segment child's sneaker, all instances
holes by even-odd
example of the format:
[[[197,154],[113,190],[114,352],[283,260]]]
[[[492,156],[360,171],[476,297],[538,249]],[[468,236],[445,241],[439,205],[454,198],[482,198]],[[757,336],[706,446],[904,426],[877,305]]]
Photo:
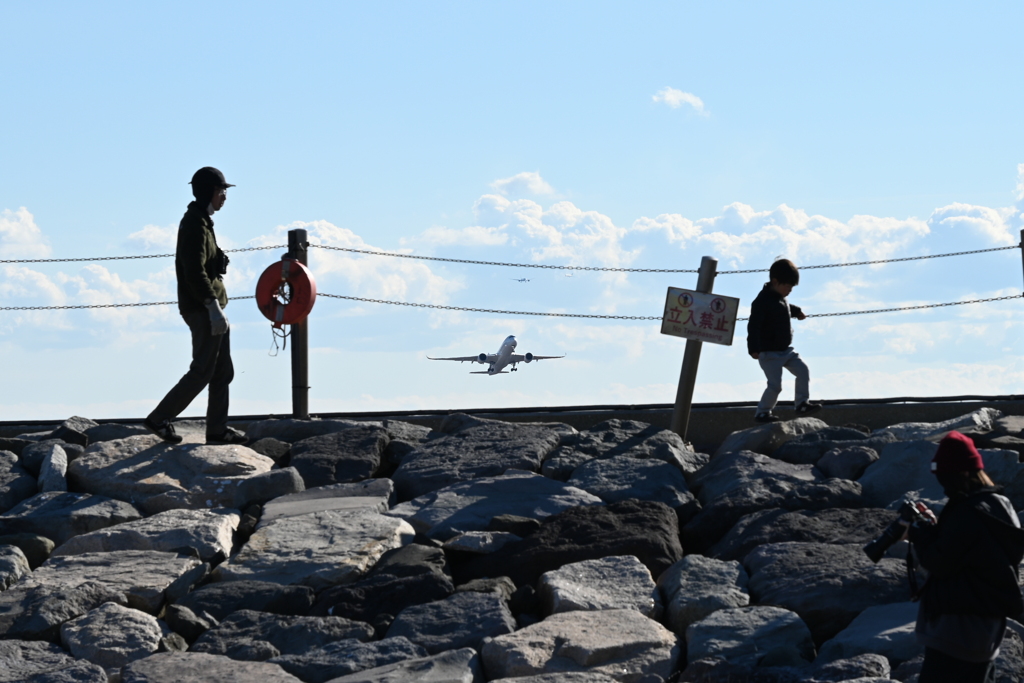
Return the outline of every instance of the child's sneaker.
[[[177,434],[173,426],[169,421],[162,424],[157,424],[148,417],[143,420],[143,425],[150,431],[166,442],[174,444],[182,443],[183,437]]]
[[[780,417],[770,411],[766,412],[757,413],[754,418],[756,422],[763,423],[772,423],[780,421],[782,419]]]
[[[795,413],[800,416],[804,416],[816,413],[822,409],[822,405],[819,403],[814,403],[810,401],[805,401],[796,407]]]

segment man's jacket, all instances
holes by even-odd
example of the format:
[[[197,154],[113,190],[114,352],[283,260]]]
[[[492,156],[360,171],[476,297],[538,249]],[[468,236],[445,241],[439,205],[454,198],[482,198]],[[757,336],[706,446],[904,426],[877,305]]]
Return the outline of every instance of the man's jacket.
[[[213,298],[218,300],[222,308],[227,305],[228,300],[225,287],[219,273],[220,263],[220,251],[217,245],[211,217],[193,201],[189,206],[179,225],[175,261],[178,289],[178,307],[182,315],[206,309],[203,301]]]
[[[798,306],[788,304],[787,300],[766,283],[752,304],[748,325],[747,345],[749,354],[758,353],[762,351],[784,351],[792,345],[793,334],[791,320],[791,311],[798,316],[803,313]]]

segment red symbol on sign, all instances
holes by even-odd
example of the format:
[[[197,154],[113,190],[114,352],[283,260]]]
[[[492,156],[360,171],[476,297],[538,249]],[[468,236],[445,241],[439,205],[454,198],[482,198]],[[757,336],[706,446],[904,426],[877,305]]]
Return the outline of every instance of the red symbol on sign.
[[[712,300],[710,306],[711,310],[715,313],[721,313],[725,310],[726,306],[725,302],[720,298],[716,298]]]
[[[684,292],[678,295],[678,301],[680,305],[685,308],[691,307],[693,303],[693,298],[691,294]]]

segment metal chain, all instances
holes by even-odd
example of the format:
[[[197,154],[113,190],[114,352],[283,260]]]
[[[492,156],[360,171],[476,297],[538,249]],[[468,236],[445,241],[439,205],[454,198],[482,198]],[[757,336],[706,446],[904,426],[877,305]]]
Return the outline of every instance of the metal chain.
[[[1005,300],[1016,299],[1024,297],[1024,293],[1015,295],[982,299],[968,300],[935,304],[869,310],[840,312],[816,314],[808,314],[805,318],[831,317],[855,315],[892,312],[937,308],[963,305]],[[750,320],[747,318],[738,318],[737,321],[745,321]]]
[[[866,261],[818,265],[800,266],[798,270],[820,269],[853,266],[870,265],[901,262],[975,254],[1022,248],[1022,244],[975,250],[939,254]],[[744,274],[765,272],[769,269],[750,269],[746,270],[719,271],[717,275]]]
[[[165,301],[163,302],[153,302],[135,303],[113,304],[83,305],[55,306],[37,306],[15,307],[0,307],[0,311],[54,310],[70,310],[91,309],[114,308],[143,307],[147,306],[174,305],[178,303],[177,301]],[[229,300],[234,300],[255,299],[255,296],[245,296],[241,297],[229,297]]]
[[[175,257],[175,253],[167,254],[156,254],[83,258],[43,259],[0,260],[0,264],[25,263],[49,263],[72,262],[82,262],[126,260]],[[233,253],[254,251],[287,248],[287,245],[275,245],[269,246],[222,250],[228,253]]]
[[[622,316],[587,314],[555,313],[533,312],[460,307],[403,302],[386,300],[363,298],[322,293],[318,293],[319,296],[356,301],[412,307],[459,311],[517,315],[556,317],[608,319],[635,320],[662,320],[661,316]]]

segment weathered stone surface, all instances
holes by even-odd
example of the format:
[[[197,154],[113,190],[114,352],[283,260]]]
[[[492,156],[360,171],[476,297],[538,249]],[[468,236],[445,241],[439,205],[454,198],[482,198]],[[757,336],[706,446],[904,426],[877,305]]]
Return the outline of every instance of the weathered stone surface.
[[[114,423],[106,423],[87,428],[84,433],[88,438],[88,443],[93,444],[104,441],[110,441],[128,438],[132,436],[142,435],[146,435],[150,433],[143,425],[126,425]]]
[[[60,492],[67,491],[66,473],[68,464],[68,455],[59,445],[53,444],[47,448],[40,470],[37,485],[38,491],[43,492],[55,491]]]
[[[405,456],[429,438],[431,432],[429,428],[422,426],[400,421],[385,420],[384,425],[391,439],[384,451],[383,458],[386,467],[390,473],[400,465]]]
[[[933,501],[945,499],[945,495],[935,476],[930,471],[930,464],[938,445],[930,441],[918,440],[891,444],[883,448],[879,453],[879,459],[868,467],[858,481],[863,488],[865,501],[870,506],[884,508],[897,501],[901,500],[909,493],[926,500]]]
[[[869,607],[905,601],[908,595],[905,563],[885,557],[876,565],[869,561],[859,545],[837,545],[817,543],[777,543],[756,548],[742,561],[749,575],[748,589],[754,603],[776,605],[796,612],[809,627],[816,643],[821,643],[833,637],[849,625],[856,616]]]
[[[820,431],[829,427],[826,423],[816,418],[804,417],[781,422],[766,424],[734,432],[721,444],[712,458],[712,462],[721,455],[746,451],[769,455],[789,441],[807,433]]]
[[[645,616],[659,620],[663,609],[661,597],[648,569],[634,556],[615,556],[564,565],[559,569],[544,573],[540,579],[538,589],[547,614],[577,610],[635,609]]]
[[[415,531],[403,520],[367,511],[326,510],[321,512],[282,518],[258,529],[241,551],[215,569],[214,576],[219,580],[236,580],[245,579],[271,581],[285,584],[304,583],[318,589],[354,581],[364,574],[385,551],[413,542]]]
[[[165,599],[164,591],[180,576],[201,563],[194,557],[158,551],[124,550],[124,551],[93,553],[62,557],[51,557],[28,578],[23,581],[26,585],[54,586],[75,586],[87,583],[98,583],[125,596],[128,606],[153,614],[157,614]]]
[[[291,467],[281,468],[243,478],[238,482],[234,497],[234,507],[243,510],[254,504],[262,504],[279,497],[304,491],[304,483],[298,471]]]
[[[248,444],[249,448],[262,455],[269,457],[277,463],[281,463],[284,459],[290,455],[291,444],[272,437],[266,437],[252,443]]]
[[[796,668],[788,666],[754,667],[733,663],[720,656],[713,656],[700,659],[690,658],[689,662],[679,679],[679,683],[812,683],[813,679],[809,678]],[[791,658],[800,659],[794,652],[786,652]]]
[[[200,653],[167,652],[155,654],[127,665],[122,671],[122,683],[208,683],[213,680],[219,683],[252,683],[256,681],[263,683],[302,683],[299,679],[286,672],[277,665],[264,662],[240,661],[223,656]]]
[[[691,661],[713,656],[723,656],[732,663],[744,666],[756,666],[767,653],[781,649],[794,651],[807,662],[813,661],[815,652],[810,631],[798,615],[791,611],[777,607],[765,606],[747,606],[716,611],[700,621],[689,626],[686,632],[687,656]]]
[[[37,486],[36,480],[19,462],[19,457],[10,451],[0,450],[0,513],[4,513],[35,493]]]
[[[332,679],[361,671],[428,656],[427,651],[403,637],[395,637],[373,642],[363,642],[353,639],[345,639],[334,642],[317,649],[312,649],[303,654],[277,656],[267,661],[277,664],[306,683],[325,683]]]
[[[208,630],[216,625],[216,621],[209,615],[201,618],[188,608],[178,604],[170,604],[164,609],[163,618],[171,629],[185,639],[188,644],[192,643]]]
[[[264,526],[284,517],[289,517],[327,510],[362,510],[386,512],[394,490],[393,482],[388,479],[374,479],[363,482],[335,484],[308,489],[304,491],[274,498],[264,506],[259,525]]]
[[[708,465],[698,473],[690,482],[695,489],[702,505],[707,506],[731,491],[747,488],[760,481],[770,480],[780,485],[787,484],[786,490],[800,483],[814,481],[813,467],[809,465],[796,465],[782,462],[752,451],[729,451],[715,456]]]
[[[383,452],[390,439],[388,432],[381,426],[365,424],[329,434],[311,437],[295,442],[291,448],[290,464],[299,471],[307,488],[323,486],[339,483],[361,481],[371,477],[380,466]]]
[[[0,640],[0,683],[107,683],[108,679],[105,671],[97,665],[86,662],[79,662],[55,644],[37,641],[9,640]]]
[[[0,536],[0,545],[10,545],[17,546],[24,554],[32,570],[41,565],[49,556],[55,547],[53,541],[40,535],[28,533],[20,533],[16,534],[9,534]]]
[[[387,632],[387,637],[403,637],[424,648],[431,654],[467,647],[471,647],[478,650],[484,638],[500,636],[515,631],[516,623],[505,601],[499,595],[473,592],[458,592],[443,600],[408,607],[396,616]]]
[[[156,652],[163,636],[163,630],[155,617],[144,612],[112,603],[106,603],[82,616],[64,623],[61,627],[61,640],[64,645],[76,658],[90,661],[107,669],[115,669]]]
[[[59,628],[64,622],[82,615],[106,602],[128,604],[124,593],[102,584],[90,582],[74,586],[50,586],[30,585],[24,581],[0,593],[0,633],[9,638],[22,638],[28,640],[48,640],[56,642],[59,638]]]
[[[870,437],[855,430],[830,427],[819,432],[809,433],[788,442],[772,453],[771,457],[795,464],[816,464],[829,450],[851,448],[868,448],[878,451],[886,445],[897,441],[896,437],[889,432],[885,431]],[[839,430],[845,438],[840,439],[830,438]],[[853,438],[848,438],[854,434],[858,435]]]
[[[604,506],[587,506],[571,508],[546,519],[539,531],[520,541],[511,543],[491,554],[472,559],[461,567],[452,567],[458,584],[474,578],[508,576],[519,586],[535,583],[541,574],[574,562],[618,555],[635,555],[656,576],[682,557],[676,513],[663,503],[628,500]]]
[[[63,544],[73,536],[140,519],[142,515],[139,510],[129,503],[96,495],[66,492],[49,492],[37,494],[25,500],[0,516],[0,535],[24,533],[37,534],[49,538],[57,545]]]
[[[68,484],[76,489],[127,501],[135,501],[148,514],[179,508],[199,509],[221,507],[241,509],[252,499],[253,492],[242,491],[241,486],[246,479],[270,472],[273,461],[245,447],[233,445],[212,445],[189,443],[170,445],[151,435],[94,444],[68,466]]]
[[[511,471],[496,477],[485,477],[450,485],[395,506],[387,514],[404,519],[418,532],[430,538],[447,540],[463,532],[486,530],[494,516],[505,514],[541,519],[572,507],[601,504],[601,499],[580,489],[530,472]]]
[[[5,590],[10,586],[15,583],[23,576],[32,572],[28,560],[20,548],[13,545],[0,545],[0,591]]]
[[[367,425],[381,426],[380,422],[331,419],[322,420],[318,419],[307,420],[287,419],[268,419],[251,423],[246,430],[246,434],[251,443],[269,437],[291,444],[307,438],[334,433]]]
[[[845,628],[821,647],[818,659],[822,663],[871,653],[884,656],[889,660],[897,662],[907,661],[923,653],[923,647],[918,643],[914,633],[919,605],[915,602],[899,602],[880,606],[868,607]]]
[[[836,508],[817,511],[804,510],[790,511],[780,508],[773,508],[752,513],[741,518],[723,538],[709,549],[708,555],[723,560],[741,560],[755,548],[773,543],[790,542],[808,542],[850,544],[865,544],[878,537],[896,517],[894,511],[875,508],[852,509]]]
[[[180,599],[176,604],[187,608],[196,615],[209,614],[219,622],[235,611],[242,610],[251,610],[286,615],[305,615],[313,603],[314,594],[311,588],[304,586],[285,586],[275,583],[259,581],[231,581],[205,585]]]
[[[609,503],[632,498],[662,502],[675,509],[690,506],[695,514],[698,507],[693,494],[689,492],[683,473],[675,466],[656,460],[643,460],[628,456],[616,456],[611,458],[593,459],[583,464],[576,469],[567,483],[597,496],[605,502]]]
[[[838,660],[822,662],[821,654],[815,662],[815,667],[811,670],[815,683],[833,682],[837,683],[854,681],[864,679],[882,679],[886,681],[890,680],[891,668],[889,661],[886,657],[878,654],[863,654]]]
[[[181,509],[167,511],[142,519],[73,537],[53,551],[53,556],[76,555],[89,552],[107,552],[125,550],[151,550],[169,552],[179,552],[184,548],[193,548],[201,560],[224,559],[231,553],[232,535],[239,522],[239,512],[232,510],[189,510]]]
[[[370,669],[332,679],[327,683],[479,683],[483,681],[479,658],[475,650],[470,648],[448,651],[432,656],[404,661]]]
[[[485,643],[481,652],[487,674],[491,679],[565,672],[588,672],[605,673],[624,683],[634,683],[651,674],[666,678],[675,670],[680,654],[680,649],[676,636],[656,622],[631,609],[618,610],[578,611],[553,614],[543,621],[507,635],[497,637]]]
[[[217,626],[207,631],[194,642],[189,651],[224,655],[235,659],[252,660],[255,652],[246,648],[253,643],[262,642],[269,643],[278,654],[293,655],[305,653],[341,639],[369,640],[373,635],[373,628],[368,624],[332,616],[322,617],[286,616],[241,609],[230,614]],[[279,655],[272,655],[254,658],[262,661]]]
[[[463,421],[466,426],[453,433],[447,433],[427,441],[405,456],[393,475],[399,500],[405,501],[459,482],[486,477],[496,477],[511,469],[539,472],[543,460],[561,443],[562,431],[548,426],[533,424],[519,424],[475,418]],[[459,419],[449,415],[449,424],[455,424]]]
[[[639,459],[659,460],[675,466],[681,473],[688,476],[708,463],[708,455],[695,452],[675,433],[643,422],[613,419],[598,424],[591,428],[564,438],[561,446],[544,462],[543,475],[562,481],[567,480],[576,468],[593,459],[604,459],[624,456]]]
[[[616,679],[606,674],[587,671],[589,672],[569,672],[555,673],[509,678],[493,679],[491,683],[615,683]]]
[[[0,452],[5,451],[10,452],[19,457],[25,447],[31,445],[36,442],[27,439],[0,437]]]
[[[520,536],[506,532],[473,531],[460,534],[444,542],[443,549],[449,552],[453,551],[477,554],[489,554],[512,542],[521,540]]]
[[[891,432],[901,441],[937,440],[953,429],[966,433],[974,432],[979,433],[989,432],[996,428],[996,421],[1002,417],[1002,413],[995,409],[985,407],[959,417],[936,423],[912,422],[901,423],[887,427],[883,430],[876,430],[876,432],[885,431]]]
[[[825,476],[857,480],[863,474],[867,467],[879,459],[879,452],[873,448],[857,445],[834,448],[828,451],[817,461],[816,466]]]
[[[692,624],[700,621],[718,610],[743,607],[749,604],[750,599],[746,589],[748,580],[747,573],[739,562],[728,562],[691,554],[669,567],[658,579],[658,586],[667,610],[667,624],[679,637],[685,637],[686,629]]]
[[[32,475],[38,477],[46,458],[52,451],[53,446],[59,446],[65,453],[68,462],[75,459],[84,451],[84,447],[76,444],[70,444],[58,439],[44,439],[24,447],[20,456],[20,464]]]

